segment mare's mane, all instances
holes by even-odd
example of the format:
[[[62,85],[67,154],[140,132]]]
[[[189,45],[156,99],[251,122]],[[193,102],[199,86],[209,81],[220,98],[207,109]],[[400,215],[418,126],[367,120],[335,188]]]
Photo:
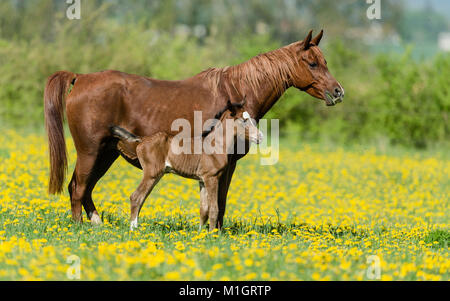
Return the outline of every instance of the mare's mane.
[[[269,84],[277,93],[282,94],[291,80],[297,76],[297,68],[299,64],[297,51],[301,46],[302,42],[296,42],[291,44],[269,52],[260,54],[240,64],[233,66],[228,66],[221,68],[210,68],[198,74],[208,81],[213,91],[217,92],[218,87],[221,80],[228,79],[236,90],[240,89],[239,93],[243,95],[242,87],[248,87],[258,98],[258,93],[263,85]]]

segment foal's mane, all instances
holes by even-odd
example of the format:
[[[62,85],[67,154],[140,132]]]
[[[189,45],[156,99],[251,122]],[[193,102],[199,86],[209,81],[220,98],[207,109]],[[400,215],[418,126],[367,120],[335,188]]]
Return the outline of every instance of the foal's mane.
[[[221,79],[226,78],[230,81],[232,86],[242,95],[245,91],[241,91],[243,87],[249,87],[256,97],[258,97],[258,92],[262,86],[269,84],[277,93],[282,94],[287,87],[288,83],[296,76],[296,72],[298,65],[298,57],[296,49],[298,49],[302,42],[296,42],[275,50],[266,53],[260,54],[240,64],[233,66],[227,66],[223,68],[210,68],[198,74],[209,82],[210,87],[216,92]]]

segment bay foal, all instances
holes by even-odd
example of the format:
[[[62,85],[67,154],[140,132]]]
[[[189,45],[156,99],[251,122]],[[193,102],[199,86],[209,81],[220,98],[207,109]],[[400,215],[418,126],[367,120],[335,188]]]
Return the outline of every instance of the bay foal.
[[[201,194],[200,217],[200,228],[204,225],[209,218],[209,229],[212,230],[218,226],[218,216],[219,212],[218,201],[218,193],[219,179],[228,166],[229,162],[229,155],[234,152],[239,142],[247,143],[251,142],[260,143],[263,136],[250,116],[243,108],[243,104],[232,104],[229,100],[227,106],[215,116],[215,123],[211,129],[203,133],[202,151],[195,153],[192,142],[187,149],[180,146],[180,138],[163,132],[159,132],[147,137],[139,137],[120,127],[114,126],[111,129],[113,136],[120,139],[117,146],[123,155],[131,159],[137,157],[143,169],[143,178],[139,186],[130,198],[131,206],[130,227],[131,231],[138,226],[138,216],[144,202],[154,187],[165,173],[173,173],[184,177],[199,180],[201,188]]]

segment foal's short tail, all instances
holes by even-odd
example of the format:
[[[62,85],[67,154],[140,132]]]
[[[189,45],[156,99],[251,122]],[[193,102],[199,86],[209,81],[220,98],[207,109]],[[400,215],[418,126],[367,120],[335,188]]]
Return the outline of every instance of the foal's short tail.
[[[111,134],[115,137],[126,142],[132,142],[130,143],[136,142],[140,142],[141,140],[141,138],[126,130],[125,129],[118,126],[111,126],[110,129]]]
[[[110,131],[112,135],[120,140],[117,144],[117,148],[121,154],[125,156],[130,159],[134,160],[138,158],[137,153],[137,148],[138,144],[142,141],[140,137],[135,135],[132,133],[118,126],[111,126]]]
[[[67,159],[66,148],[63,125],[64,117],[64,108],[63,104],[64,96],[66,95],[71,84],[75,79],[76,75],[73,73],[65,71],[59,71],[50,76],[47,81],[44,94],[44,102],[45,124],[48,137],[50,161],[50,166],[49,193],[54,194],[61,193],[67,168]]]

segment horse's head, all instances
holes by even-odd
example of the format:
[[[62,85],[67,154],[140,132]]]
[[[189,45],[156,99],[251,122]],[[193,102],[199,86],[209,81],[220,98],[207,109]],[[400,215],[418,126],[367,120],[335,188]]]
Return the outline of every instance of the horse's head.
[[[247,111],[242,111],[237,113],[235,121],[237,124],[237,133],[241,139],[252,142],[258,144],[262,142],[263,138],[263,134],[258,128],[256,122],[250,115]]]
[[[312,36],[312,29],[304,40],[293,44],[297,57],[298,65],[296,75],[292,80],[293,86],[317,98],[325,100],[327,106],[331,106],[342,101],[344,96],[344,90],[342,87],[330,73],[327,67],[327,62],[318,46],[323,35],[323,29],[314,39]]]
[[[232,103],[228,100],[227,107],[227,111],[223,115],[223,119],[227,119],[229,118],[234,120],[234,124],[233,128],[234,132],[234,136],[238,137],[242,140],[249,141],[258,144],[263,140],[263,134],[258,128],[256,122],[250,115],[247,111],[244,110],[245,100],[241,103]]]

